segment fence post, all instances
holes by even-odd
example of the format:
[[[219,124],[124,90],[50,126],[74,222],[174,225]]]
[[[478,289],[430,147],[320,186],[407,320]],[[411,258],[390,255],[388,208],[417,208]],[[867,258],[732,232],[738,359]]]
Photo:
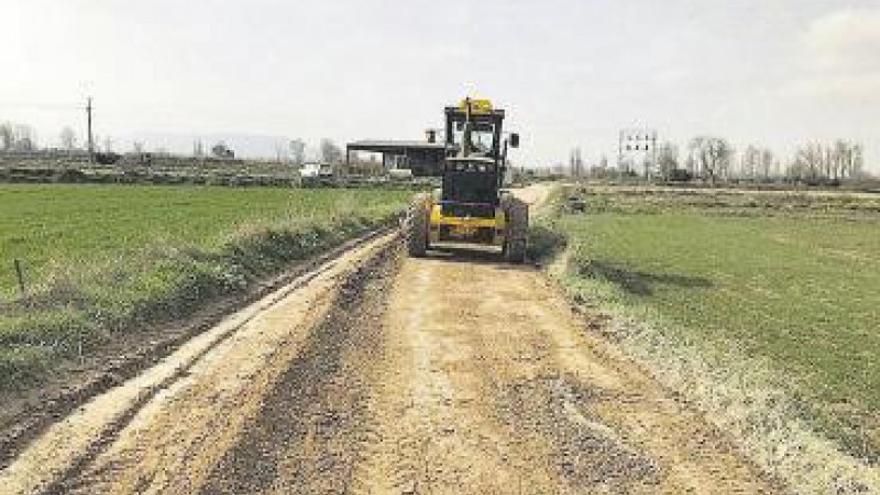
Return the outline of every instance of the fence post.
[[[26,297],[26,289],[22,264],[20,259],[14,259],[14,264],[17,276],[17,278],[22,298]]]

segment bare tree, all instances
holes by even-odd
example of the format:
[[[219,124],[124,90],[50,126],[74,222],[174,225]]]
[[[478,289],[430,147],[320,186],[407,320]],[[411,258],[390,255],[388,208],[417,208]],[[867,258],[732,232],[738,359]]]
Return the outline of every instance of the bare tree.
[[[608,164],[608,158],[606,154],[602,154],[596,164],[587,168],[587,176],[595,178],[602,178],[607,177],[609,173]]]
[[[840,139],[834,142],[833,147],[828,147],[828,155],[826,167],[827,169],[827,175],[831,180],[836,181],[844,177],[849,171],[849,164],[851,163],[852,147],[850,144]]]
[[[741,176],[746,179],[753,180],[755,179],[761,166],[762,153],[760,149],[750,144],[741,155],[740,164],[741,164],[740,168]]]
[[[712,155],[715,161],[715,166],[718,171],[718,176],[723,180],[729,180],[731,175],[731,165],[735,151],[731,145],[726,140],[718,139],[712,148]]]
[[[582,177],[584,174],[584,162],[582,156],[582,151],[580,147],[576,147],[576,161],[577,177]]]
[[[674,172],[679,166],[679,149],[673,142],[665,142],[657,147],[657,161],[658,171],[664,180],[669,180]]]
[[[276,142],[274,146],[275,150],[276,160],[277,163],[287,162],[288,158],[287,148],[280,142]]]
[[[140,141],[134,141],[132,144],[132,148],[134,152],[135,153],[139,154],[143,154],[144,150],[144,143]]]
[[[103,143],[104,145],[104,152],[109,153],[112,151],[113,140],[110,136],[106,136]]]
[[[794,160],[788,169],[788,179],[815,181],[823,178],[823,171],[826,158],[822,144],[815,142],[811,142],[797,150]]]
[[[7,122],[5,123],[0,123],[0,149],[5,150],[9,150],[13,148],[15,140],[15,135],[14,130],[12,124]]]
[[[694,151],[692,148],[687,157],[685,167],[688,173],[692,176],[697,176],[697,165],[696,160],[694,156]]]
[[[73,150],[76,146],[76,135],[73,129],[69,125],[62,128],[60,135],[60,140],[62,148],[68,150]]]
[[[835,182],[858,174],[858,167],[856,163],[860,161],[861,145],[839,139],[829,145],[817,142],[810,142],[798,148],[793,160],[788,167],[786,173],[787,177],[792,180],[805,180],[813,182],[831,181]]]
[[[823,154],[821,162],[821,177],[828,179],[833,177],[834,173],[834,163],[836,160],[836,153],[833,145],[823,147]]]
[[[704,136],[700,136],[693,139],[690,144],[691,155],[697,168],[702,176],[709,179],[713,185],[718,178],[728,178],[730,162],[733,153],[733,149],[729,143],[722,138]]]
[[[194,141],[193,146],[193,156],[196,157],[200,158],[204,156],[204,147],[203,143],[201,139],[198,139]]]
[[[342,162],[343,154],[341,148],[334,143],[331,139],[325,138],[321,140],[320,147],[321,158],[324,163],[329,164],[337,164]]]
[[[211,151],[212,155],[218,158],[234,158],[234,152],[228,147],[224,141],[221,141],[212,146]]]
[[[760,168],[763,179],[766,181],[770,179],[772,170],[774,166],[775,161],[773,152],[769,149],[765,149],[761,151],[760,162]]]
[[[291,159],[294,165],[299,166],[303,165],[305,161],[305,151],[306,145],[304,141],[300,139],[294,139],[289,142],[289,147]]]
[[[570,151],[570,173],[572,177],[581,177],[583,174],[584,162],[583,164],[582,153],[580,147],[576,147]]]
[[[857,144],[853,146],[850,170],[849,175],[851,177],[859,177],[862,175],[862,171],[864,164],[863,148],[861,144]]]
[[[648,179],[651,177],[653,165],[651,159],[648,155],[645,155],[642,160],[643,178]]]
[[[37,148],[36,135],[32,127],[25,124],[18,124],[13,127],[13,149],[20,151],[32,151]]]

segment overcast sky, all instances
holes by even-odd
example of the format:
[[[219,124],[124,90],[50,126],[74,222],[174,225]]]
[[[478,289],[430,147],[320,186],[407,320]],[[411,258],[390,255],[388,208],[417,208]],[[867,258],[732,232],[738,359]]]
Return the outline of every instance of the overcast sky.
[[[319,1],[220,1],[0,0],[0,119],[35,124],[42,142],[55,142],[61,127],[69,123],[82,133],[83,119],[75,107],[89,94],[95,96],[97,133],[127,137],[139,133],[247,133],[300,137],[313,142],[328,136],[340,142],[361,138],[421,138],[424,128],[440,126],[443,107],[470,93],[485,96],[509,110],[509,128],[523,134],[518,162],[544,164],[566,160],[570,148],[579,144],[588,158],[614,154],[620,127],[653,126],[665,137],[683,144],[696,133],[727,137],[739,148],[755,142],[788,154],[795,143],[811,139],[851,138],[866,144],[869,165],[876,171],[880,155],[880,0],[844,2],[812,0],[678,1],[481,0]]]

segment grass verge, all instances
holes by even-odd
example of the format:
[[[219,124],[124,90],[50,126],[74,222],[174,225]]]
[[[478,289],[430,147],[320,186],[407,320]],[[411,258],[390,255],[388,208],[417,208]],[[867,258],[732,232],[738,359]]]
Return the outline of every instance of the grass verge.
[[[119,335],[139,332],[149,325],[188,316],[211,300],[242,292],[255,283],[381,225],[394,221],[410,195],[403,191],[333,190],[307,191],[283,189],[238,190],[219,188],[167,188],[147,186],[57,186],[3,186],[3,209],[11,213],[0,222],[0,258],[5,262],[16,256],[25,258],[30,271],[28,296],[13,298],[14,285],[5,277],[5,300],[0,307],[0,390],[27,389],[51,374],[59,359],[73,358],[92,351]]]
[[[765,470],[788,483],[798,493],[865,493],[880,490],[878,467],[878,401],[880,397],[880,337],[876,332],[876,294],[880,288],[880,225],[871,198],[863,202],[847,197],[810,199],[800,195],[751,197],[737,193],[696,195],[653,191],[649,194],[604,190],[571,192],[560,199],[560,213],[543,218],[532,234],[547,245],[536,244],[536,255],[566,247],[551,268],[566,291],[592,317],[606,320],[600,328],[664,382],[708,413],[708,418],[733,435],[747,454]],[[572,213],[569,204],[586,205],[585,213]]]

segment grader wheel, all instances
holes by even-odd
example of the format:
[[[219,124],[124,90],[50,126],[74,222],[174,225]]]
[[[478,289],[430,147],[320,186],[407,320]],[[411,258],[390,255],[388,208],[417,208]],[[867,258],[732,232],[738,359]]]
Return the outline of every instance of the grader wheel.
[[[514,263],[523,263],[526,259],[528,228],[528,205],[520,199],[513,197],[506,197],[503,203],[503,207],[507,218],[505,242],[503,249],[504,256],[507,261]]]
[[[426,198],[420,196],[413,201],[410,206],[407,215],[405,225],[405,239],[408,252],[410,256],[417,257],[421,257],[425,256],[428,246],[428,211],[426,207]]]

